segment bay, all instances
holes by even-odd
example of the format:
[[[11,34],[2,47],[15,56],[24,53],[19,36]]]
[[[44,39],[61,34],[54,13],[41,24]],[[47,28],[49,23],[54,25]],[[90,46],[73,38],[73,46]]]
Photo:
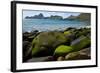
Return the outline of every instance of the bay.
[[[47,31],[60,30],[64,30],[69,27],[73,27],[77,28],[90,26],[90,23],[87,21],[71,20],[65,20],[51,19],[23,19],[23,23],[22,30],[24,32],[30,32],[36,30],[40,31],[39,32],[43,31]]]

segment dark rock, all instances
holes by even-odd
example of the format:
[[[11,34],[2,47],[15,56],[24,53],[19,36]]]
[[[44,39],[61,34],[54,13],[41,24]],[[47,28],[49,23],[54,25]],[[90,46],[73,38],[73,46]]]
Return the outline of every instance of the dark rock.
[[[28,37],[32,35],[28,32],[24,32],[23,35],[23,41],[28,41]]]
[[[30,42],[32,42],[32,40],[38,35],[32,35],[30,36],[26,39]]]
[[[27,60],[27,62],[42,62],[49,61],[53,61],[53,59],[54,61],[53,56],[48,56],[44,57],[37,57]]]
[[[78,29],[75,33],[75,34],[77,38],[83,35],[86,36],[89,34],[91,34],[91,29],[89,28],[82,28]]]
[[[39,34],[38,30],[33,30],[35,31],[27,32],[23,33],[23,40],[26,41],[32,42],[33,39]]]
[[[32,54],[31,55],[32,48],[32,44],[31,43],[27,41],[23,41],[23,61],[24,63],[27,59],[31,58]]]
[[[37,30],[32,30],[31,33],[33,35],[37,34],[39,31]]]
[[[70,27],[65,30],[64,31],[76,30],[76,28]]]

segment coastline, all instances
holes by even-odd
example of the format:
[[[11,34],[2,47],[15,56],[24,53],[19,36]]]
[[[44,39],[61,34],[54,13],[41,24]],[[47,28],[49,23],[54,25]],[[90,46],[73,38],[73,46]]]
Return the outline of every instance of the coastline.
[[[51,28],[47,29],[43,29],[41,30],[34,28],[31,29],[33,30],[26,30],[28,31],[22,30],[23,33],[27,32],[30,33],[36,30],[39,32],[43,32],[54,31],[63,31],[67,29],[68,28],[72,28],[78,29],[83,28],[91,28],[91,26],[85,26],[73,27],[69,27],[71,26],[67,27],[67,28],[65,26],[63,29],[61,28],[56,29],[58,28],[49,29]],[[45,26],[45,28],[46,28],[46,27]]]
[[[61,52],[58,49],[57,51],[55,50],[60,48],[56,48],[62,46],[64,47],[62,48],[68,48],[68,46],[70,50],[71,49],[70,47],[75,47],[73,48],[72,49],[74,49],[74,51],[72,51],[68,52],[68,54],[76,52],[76,53],[80,55],[83,53],[78,53],[83,51],[81,50],[84,50],[88,52],[88,54],[85,52],[86,55],[83,57],[79,57],[75,58],[76,60],[85,59],[89,59],[91,58],[90,51],[91,47],[90,49],[91,33],[91,28],[90,26],[86,26],[86,27],[75,28],[71,27],[67,28],[64,30],[58,30],[48,31],[44,31],[38,32],[40,31],[36,30],[29,32],[23,32],[23,62],[36,62],[37,60],[42,62],[45,61],[59,61],[59,58],[60,56],[60,60],[74,60],[74,58],[70,59],[68,56],[68,59],[63,58],[65,59],[62,58],[67,56],[67,53],[64,54],[63,52],[62,55],[59,55],[58,52],[58,51]],[[42,52],[41,49],[44,49]],[[83,43],[86,42],[86,44]],[[75,48],[76,47],[77,45],[77,48]],[[52,49],[50,50],[47,49]],[[87,48],[89,49],[86,49]],[[36,50],[38,51],[35,51]]]

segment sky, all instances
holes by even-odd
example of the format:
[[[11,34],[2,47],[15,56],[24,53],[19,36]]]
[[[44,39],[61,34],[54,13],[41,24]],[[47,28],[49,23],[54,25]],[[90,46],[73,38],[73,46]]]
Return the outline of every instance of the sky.
[[[30,10],[23,10],[23,18],[25,18],[27,16],[32,16],[37,15],[41,13],[45,16],[43,17],[48,17],[52,15],[58,15],[64,17],[62,18],[66,18],[70,16],[71,15],[76,16],[80,14],[79,12],[60,12],[48,11],[42,11]]]

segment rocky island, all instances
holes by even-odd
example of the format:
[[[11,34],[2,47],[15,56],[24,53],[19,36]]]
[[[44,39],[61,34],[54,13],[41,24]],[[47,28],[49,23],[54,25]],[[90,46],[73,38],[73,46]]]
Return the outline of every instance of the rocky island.
[[[55,16],[51,15],[50,17],[44,17],[44,16],[41,12],[40,14],[32,16],[26,16],[25,19],[63,19],[63,17],[56,15]]]
[[[26,16],[25,19],[54,19],[67,20],[79,20],[90,21],[91,14],[89,13],[81,13],[77,16],[70,15],[69,17],[65,18],[61,17],[63,16],[56,15],[52,15],[48,17],[45,17],[41,12],[40,14],[32,16]]]

